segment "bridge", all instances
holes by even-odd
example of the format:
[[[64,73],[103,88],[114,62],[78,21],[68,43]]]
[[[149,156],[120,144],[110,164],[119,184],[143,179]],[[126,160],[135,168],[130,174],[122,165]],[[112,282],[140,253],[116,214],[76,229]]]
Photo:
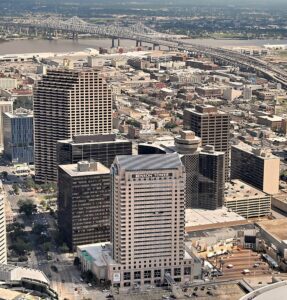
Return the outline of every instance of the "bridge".
[[[115,46],[115,41],[118,40],[118,47],[120,44],[120,39],[126,39],[135,40],[138,46],[143,42],[152,44],[154,49],[157,46],[164,46],[173,49],[189,53],[202,54],[213,59],[220,64],[225,65],[229,65],[240,68],[245,70],[254,72],[269,79],[282,84],[282,87],[287,89],[287,73],[282,69],[260,59],[234,51],[217,47],[212,47],[204,46],[178,39],[174,36],[158,32],[152,29],[140,22],[128,26],[124,26],[117,23],[106,25],[92,24],[84,21],[76,16],[66,20],[53,16],[46,18],[31,16],[24,18],[13,19],[8,21],[4,20],[0,21],[0,27],[9,29],[11,27],[21,29],[31,30],[37,33],[38,29],[55,35],[59,32],[66,32],[71,33],[74,37],[80,34],[89,34],[112,39],[112,46]]]

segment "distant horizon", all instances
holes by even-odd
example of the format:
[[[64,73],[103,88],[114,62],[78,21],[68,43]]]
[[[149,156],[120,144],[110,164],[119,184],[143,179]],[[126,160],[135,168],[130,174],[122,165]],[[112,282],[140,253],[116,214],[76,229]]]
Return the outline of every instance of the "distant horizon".
[[[174,6],[178,5],[179,6],[184,5],[188,7],[191,6],[204,6],[208,5],[217,6],[236,6],[240,7],[245,6],[252,6],[256,5],[258,8],[262,7],[271,6],[282,5],[287,6],[287,0],[272,0],[274,1],[266,0],[242,0],[239,2],[236,0],[172,0],[126,0],[122,1],[112,0],[11,0],[5,3],[0,4],[0,5],[4,7],[18,4],[22,6],[29,5],[35,5],[39,7],[42,5],[48,6],[55,5],[60,4],[58,5],[81,4],[88,4],[94,6],[98,5],[105,6],[114,5],[119,6],[128,5],[126,4],[137,6],[157,5]]]

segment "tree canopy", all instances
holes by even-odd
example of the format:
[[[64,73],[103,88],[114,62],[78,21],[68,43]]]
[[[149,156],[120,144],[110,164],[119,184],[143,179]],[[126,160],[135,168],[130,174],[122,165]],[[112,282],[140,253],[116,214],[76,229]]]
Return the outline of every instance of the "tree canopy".
[[[17,204],[18,204],[19,210],[20,213],[24,213],[27,217],[31,216],[32,214],[37,212],[37,207],[33,200],[29,199],[24,199],[26,200],[19,200]]]

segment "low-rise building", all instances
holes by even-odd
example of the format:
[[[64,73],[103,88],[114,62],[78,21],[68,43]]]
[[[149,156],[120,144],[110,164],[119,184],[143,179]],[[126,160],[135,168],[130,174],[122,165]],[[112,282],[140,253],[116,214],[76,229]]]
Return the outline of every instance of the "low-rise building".
[[[281,190],[280,193],[274,195],[273,194],[271,199],[272,205],[273,206],[278,209],[282,211],[283,212],[287,213],[287,194],[286,190]]]
[[[251,186],[240,180],[231,180],[231,182],[226,183],[225,196],[225,206],[229,209],[237,213],[245,218],[259,217],[264,216],[270,215],[271,211],[271,196],[266,194],[259,190]]]
[[[112,247],[111,243],[97,243],[93,244],[82,245],[77,247],[77,257],[79,257],[81,264],[81,270],[84,272],[91,271],[97,278],[101,282],[108,281],[111,275],[109,271],[109,265],[114,266],[114,268],[117,268],[117,264],[112,257]],[[191,269],[191,273],[188,277],[186,274],[186,279],[190,279],[190,276],[195,279],[201,279],[201,271],[202,263],[200,259],[188,247],[189,242],[186,246],[186,251],[187,249],[186,255],[191,257],[193,261]],[[113,274],[112,281],[116,282],[121,280],[121,272],[117,272]],[[152,277],[157,277],[158,279],[159,274],[158,270],[154,270]],[[170,269],[166,268],[167,272]]]
[[[6,282],[16,281],[20,281],[21,279],[26,278],[35,280],[40,281],[46,284],[50,284],[50,282],[46,275],[41,271],[40,270],[22,267],[11,265],[4,264],[0,264],[0,280]]]
[[[287,223],[287,218],[281,218],[283,219],[265,220],[256,223],[257,227],[258,226],[261,238],[260,250],[266,252],[267,255],[277,262],[283,270],[287,271],[287,233],[286,229]]]
[[[206,86],[202,87],[197,87],[195,90],[200,96],[210,98],[221,97],[223,93],[221,89],[216,87]]]
[[[268,126],[266,127],[270,127],[270,129],[274,131],[278,131],[282,129],[283,129],[283,118],[278,116],[272,115],[264,115],[262,116],[258,116],[257,121],[258,124]]]

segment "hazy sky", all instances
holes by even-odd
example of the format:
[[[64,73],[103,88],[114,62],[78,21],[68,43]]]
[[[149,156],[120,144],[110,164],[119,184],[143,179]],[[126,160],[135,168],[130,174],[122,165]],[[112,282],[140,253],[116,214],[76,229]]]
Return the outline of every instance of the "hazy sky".
[[[266,6],[267,5],[271,6],[275,4],[287,4],[287,0],[239,0],[241,1],[235,0],[9,0],[0,0],[1,3],[3,1],[2,5],[10,2],[22,4],[29,3],[35,3],[39,4],[50,3],[79,3],[77,4],[86,3],[90,3],[94,5],[99,4],[107,3],[122,4],[126,3],[135,4],[143,4],[150,3],[175,5],[178,4],[184,4],[188,6],[195,5],[201,5],[205,4],[206,5],[210,4],[217,5],[241,5],[239,6],[253,4],[262,5]]]

